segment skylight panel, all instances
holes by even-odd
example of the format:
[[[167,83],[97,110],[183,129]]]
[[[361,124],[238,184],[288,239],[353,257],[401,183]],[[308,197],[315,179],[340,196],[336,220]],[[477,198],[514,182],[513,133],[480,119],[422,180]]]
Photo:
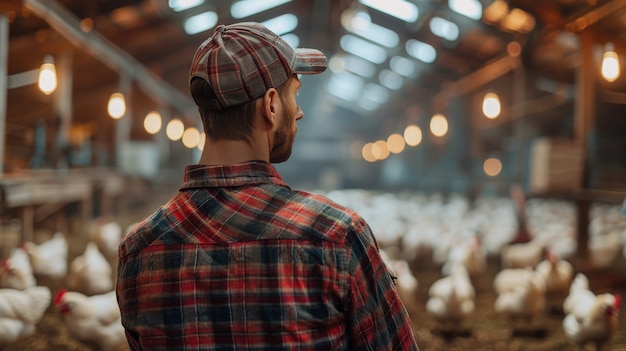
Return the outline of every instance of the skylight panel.
[[[261,23],[272,31],[278,35],[282,35],[288,33],[292,31],[296,28],[298,24],[298,20],[296,16],[292,14],[285,14],[265,21]]]
[[[417,6],[410,2],[403,0],[359,0],[362,4],[369,7],[392,16],[409,23],[414,23],[417,19],[419,14],[419,10]]]
[[[465,16],[475,20],[480,20],[482,16],[483,9],[481,3],[477,0],[449,0],[449,8],[453,11],[457,13]]]
[[[208,30],[212,28],[217,24],[218,18],[217,13],[210,11],[195,15],[188,18],[184,21],[183,27],[185,31],[188,35],[192,35]]]
[[[385,49],[368,41],[364,40],[352,35],[348,34],[341,37],[340,41],[340,45],[342,49],[356,56],[360,57],[369,61],[373,63],[378,64],[383,63],[387,57],[387,53]]]
[[[409,55],[423,62],[428,63],[432,63],[436,58],[437,54],[435,48],[428,44],[414,39],[409,39],[405,45],[406,50]]]
[[[206,1],[204,0],[169,0],[168,3],[169,6],[173,11],[178,12],[184,11],[198,6],[204,3]]]
[[[364,86],[363,91],[363,96],[368,99],[379,104],[386,103],[389,99],[389,92],[385,87],[373,83],[369,83]]]
[[[255,14],[260,13],[287,3],[292,0],[240,0],[231,4],[231,14],[233,18],[239,19],[251,16]]]
[[[399,42],[399,37],[397,33],[384,27],[371,22],[369,17],[363,11],[354,16],[350,22],[345,25],[346,29],[352,33],[356,34],[371,41],[390,48],[396,47]]]
[[[361,94],[364,83],[362,78],[348,73],[336,73],[331,76],[326,85],[327,92],[337,97],[347,101],[355,101]]]
[[[399,89],[403,86],[404,82],[403,77],[398,74],[390,70],[384,70],[379,73],[379,80],[382,85],[390,89],[395,90]]]
[[[458,39],[459,35],[459,27],[455,23],[440,17],[433,17],[429,23],[429,27],[432,33],[437,36],[450,41],[454,41]]]
[[[347,71],[356,74],[365,78],[373,77],[376,72],[376,66],[372,63],[368,61],[352,55],[347,55],[343,56],[336,56],[331,59],[329,63],[329,68],[334,72],[343,72]]]
[[[415,63],[409,59],[401,56],[395,56],[390,59],[390,66],[391,70],[401,75],[406,77],[410,77],[414,74],[415,70]]]

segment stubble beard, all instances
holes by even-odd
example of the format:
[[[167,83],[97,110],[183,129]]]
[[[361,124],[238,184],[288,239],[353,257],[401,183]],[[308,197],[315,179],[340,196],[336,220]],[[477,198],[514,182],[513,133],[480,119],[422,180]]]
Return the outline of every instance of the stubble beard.
[[[291,155],[296,133],[295,131],[292,132],[287,122],[288,120],[286,115],[283,111],[283,115],[281,119],[281,124],[274,135],[275,144],[270,153],[270,163],[281,163],[287,161]]]

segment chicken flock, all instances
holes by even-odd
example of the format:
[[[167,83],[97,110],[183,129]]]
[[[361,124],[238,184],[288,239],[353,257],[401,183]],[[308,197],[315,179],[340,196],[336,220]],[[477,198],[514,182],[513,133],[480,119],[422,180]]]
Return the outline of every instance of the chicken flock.
[[[489,197],[478,198],[472,206],[464,196],[454,195],[446,198],[441,195],[376,193],[354,190],[328,192],[327,196],[363,215],[370,225],[392,274],[397,276],[397,288],[401,298],[414,300],[418,289],[427,289],[427,301],[416,301],[425,306],[425,311],[438,321],[442,332],[465,335],[475,309],[476,294],[473,282],[486,273],[491,258],[496,258],[498,269],[492,281],[492,287],[496,297],[492,309],[507,321],[512,334],[545,335],[548,331],[541,327],[541,318],[548,314],[562,316],[562,333],[574,348],[584,349],[593,345],[595,350],[601,350],[608,345],[616,333],[621,297],[608,291],[596,292],[589,289],[589,278],[583,271],[576,271],[572,263],[577,249],[575,204],[569,202],[543,199],[532,199],[525,203],[527,238],[520,241],[520,220],[513,201],[509,198]],[[621,256],[626,257],[626,219],[620,215],[619,206],[594,203],[590,215],[587,272],[609,269]],[[407,273],[399,274],[396,267],[403,266],[411,267],[410,262],[430,260],[440,269],[440,277],[429,286],[421,288],[418,275],[410,272],[408,280],[413,291],[408,293],[402,280]]]
[[[69,255],[69,237],[64,233],[56,232],[48,239],[38,244],[30,241],[11,249],[10,254],[4,258],[0,272],[0,348],[34,334],[40,321],[50,306],[61,315],[70,336],[94,350],[111,351],[124,349],[126,341],[114,289],[114,274],[111,262],[117,258],[117,247],[122,237],[122,227],[116,222],[97,219],[93,230],[83,252],[70,260]],[[39,281],[56,282],[62,287],[54,291],[48,286],[39,284]]]
[[[570,261],[576,252],[576,222],[574,205],[567,202],[533,199],[526,203],[526,226],[532,237],[521,242],[517,240],[519,225],[514,203],[509,198],[481,197],[471,204],[464,196],[451,195],[447,198],[441,195],[376,193],[362,190],[342,190],[325,193],[333,200],[355,210],[368,221],[380,247],[381,254],[396,279],[397,291],[403,301],[422,305],[447,333],[465,333],[476,308],[477,293],[473,283],[486,273],[491,258],[497,257],[499,270],[491,283],[496,296],[492,308],[510,322],[509,327],[515,332],[541,332],[540,318],[548,312],[562,314],[562,333],[572,345],[582,349],[590,343],[599,351],[608,346],[616,333],[621,297],[608,291],[591,291],[589,280],[595,277],[576,270]],[[62,232],[52,233],[48,239],[40,243],[28,242],[12,249],[8,257],[4,257],[0,271],[0,348],[36,333],[37,325],[49,307],[61,316],[71,336],[95,350],[120,350],[126,343],[114,291],[115,271],[111,264],[117,260],[117,247],[125,230],[113,220],[96,219],[88,240],[81,253],[70,259],[68,250],[70,237]],[[594,205],[590,216],[588,258],[590,269],[608,269],[621,255],[626,257],[626,221],[615,206]],[[428,286],[420,286],[419,277],[411,271],[411,263],[427,258],[440,270],[440,278]],[[59,282],[52,288],[40,284],[41,277]],[[418,288],[427,290],[427,300],[417,299]]]

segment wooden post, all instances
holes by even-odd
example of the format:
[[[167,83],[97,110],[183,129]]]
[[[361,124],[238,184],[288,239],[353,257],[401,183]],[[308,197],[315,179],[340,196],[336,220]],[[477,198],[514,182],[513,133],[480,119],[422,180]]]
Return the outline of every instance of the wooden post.
[[[6,129],[5,131],[7,108],[7,91],[8,87],[7,85],[8,75],[7,71],[8,63],[9,27],[9,22],[7,13],[0,13],[0,178],[4,171],[5,167],[4,162],[5,140]]]
[[[71,64],[71,53],[67,52],[58,56],[56,59],[57,78],[59,83],[57,91],[54,97],[53,104],[55,114],[59,117],[60,121],[59,129],[57,132],[57,141],[56,145],[59,153],[59,158],[57,161],[57,167],[61,170],[66,170],[69,168],[70,146],[69,138],[72,119],[72,94],[73,78]]]
[[[580,54],[581,56],[581,63],[576,73],[576,93],[574,119],[574,139],[583,146],[583,174],[581,187],[583,190],[590,188],[590,149],[589,136],[593,134],[594,126],[596,94],[596,87],[595,76],[596,66],[593,59],[593,48],[594,42],[593,33],[589,30],[585,30],[579,33],[581,44]],[[577,204],[577,216],[578,220],[577,227],[577,256],[584,261],[588,258],[589,218],[590,201],[579,196],[576,200]]]

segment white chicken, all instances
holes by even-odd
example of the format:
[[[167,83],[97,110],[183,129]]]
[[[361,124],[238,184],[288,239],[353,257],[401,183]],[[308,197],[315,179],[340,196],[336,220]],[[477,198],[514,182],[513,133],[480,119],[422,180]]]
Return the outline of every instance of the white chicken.
[[[426,303],[426,308],[427,312],[443,323],[457,326],[470,314],[475,310],[475,290],[471,282],[466,268],[461,264],[455,264],[451,269],[450,275],[441,278],[434,282],[429,289],[429,297]]]
[[[10,256],[4,260],[0,274],[0,278],[2,287],[7,288],[23,290],[29,287],[35,286],[37,282],[33,274],[32,268],[29,257],[22,248],[17,247],[17,248],[12,249]]]
[[[472,238],[451,248],[446,261],[442,267],[442,274],[447,275],[451,273],[452,266],[458,264],[462,264],[466,269],[470,277],[477,277],[485,271],[487,264],[486,251],[483,250],[479,237],[472,237]]]
[[[522,243],[513,243],[502,247],[501,254],[501,263],[503,268],[524,268],[528,267],[535,268],[544,257],[544,245],[534,240]]]
[[[401,259],[393,261],[393,269],[397,275],[397,287],[398,293],[401,299],[406,302],[411,301],[416,299],[417,295],[417,290],[419,285],[417,279],[410,268],[406,260]]]
[[[72,260],[66,280],[67,286],[70,290],[80,292],[87,295],[91,295],[100,294],[111,291],[113,287],[112,268],[110,264],[98,248],[94,242],[88,242],[83,253]]]
[[[401,258],[397,259],[393,258],[389,255],[388,250],[380,249],[380,254],[391,273],[395,278],[398,294],[403,302],[414,301],[417,296],[417,291],[419,284],[417,279],[413,273],[407,261]]]
[[[611,267],[618,257],[624,244],[624,240],[621,236],[619,230],[612,230],[607,233],[592,235],[591,234],[588,241],[589,259],[590,268],[599,269],[603,269]]]
[[[41,319],[51,300],[51,293],[49,288],[44,286],[32,286],[23,290],[11,289],[0,289],[0,345],[3,345],[14,342],[22,338],[33,334],[36,330],[36,325]]]
[[[57,309],[63,316],[66,325],[72,337],[101,351],[118,350],[126,343],[125,332],[121,322],[121,315],[114,291],[103,294],[91,296],[87,296],[81,293],[72,291],[61,290],[57,293],[54,303]]]
[[[33,270],[34,276],[43,276],[55,279],[66,277],[68,266],[68,243],[64,234],[60,232],[56,232],[50,239],[39,244],[30,241],[23,244],[23,248],[29,256]]]
[[[582,349],[588,344],[595,344],[595,350],[599,351],[611,340],[617,328],[620,305],[621,300],[619,295],[615,295],[608,293],[597,295],[587,295],[583,298],[579,297],[576,305],[572,312],[566,315],[562,323],[565,336],[572,342]]]
[[[536,318],[542,314],[545,310],[546,303],[545,292],[545,283],[542,277],[538,275],[535,271],[529,268],[522,269],[519,268],[515,269],[506,269],[499,272],[494,279],[494,287],[497,293],[497,297],[494,305],[495,311],[507,316],[514,322],[522,321],[532,325]]]
[[[95,242],[99,250],[108,258],[117,258],[118,254],[118,248],[123,234],[121,225],[114,221],[107,221],[101,217],[95,220],[95,228],[93,232],[92,242]]]
[[[559,311],[565,298],[568,294],[573,278],[574,269],[571,263],[562,259],[556,254],[550,250],[546,250],[546,258],[537,265],[536,270],[539,275],[543,278],[545,282],[547,303],[548,301],[550,308],[558,307]]]
[[[564,314],[568,314],[575,313],[574,310],[579,304],[578,300],[583,301],[593,299],[596,295],[589,288],[589,281],[587,276],[583,272],[579,272],[572,281],[570,285],[569,292],[568,296],[564,299],[563,306],[563,310]]]

